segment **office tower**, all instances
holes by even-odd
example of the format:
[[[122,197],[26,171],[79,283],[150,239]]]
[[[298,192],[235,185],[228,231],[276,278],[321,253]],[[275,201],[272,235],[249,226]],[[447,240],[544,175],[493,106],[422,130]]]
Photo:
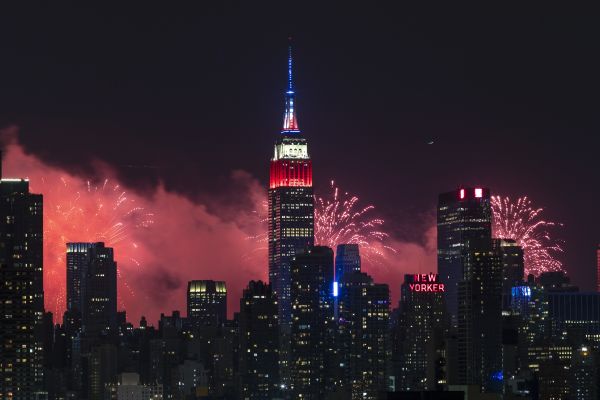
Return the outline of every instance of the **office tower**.
[[[273,158],[270,163],[270,181],[268,195],[269,282],[278,298],[279,318],[284,330],[288,329],[291,314],[290,293],[291,282],[290,275],[291,262],[294,256],[308,246],[312,246],[314,241],[314,204],[312,182],[312,165],[308,150],[307,140],[301,136],[296,116],[295,103],[295,93],[292,77],[292,59],[290,46],[288,61],[288,83],[285,95],[285,109],[283,127],[281,135],[275,142]]]
[[[544,272],[537,277],[536,282],[544,288],[548,292],[578,292],[579,288],[571,284],[570,279],[564,271],[552,271],[548,272]]]
[[[574,349],[571,365],[571,385],[570,392],[573,399],[582,400],[593,400],[598,399],[599,390],[598,359],[598,352],[593,350],[590,346],[584,345]]]
[[[239,370],[241,385],[241,397],[245,399],[270,399],[276,397],[279,387],[279,345],[278,306],[277,301],[270,284],[266,284],[261,281],[251,281],[240,299],[239,326],[239,349],[240,361]]]
[[[114,255],[113,248],[107,247],[102,242],[98,242],[89,247],[87,251],[87,262],[84,287],[82,322],[82,330],[86,336],[95,336],[100,334],[113,333],[117,333],[117,264],[114,260]]]
[[[580,345],[586,343],[593,343],[600,346],[600,293],[596,292],[582,293],[584,292],[551,292],[547,293],[549,316],[552,322],[552,336],[556,338],[566,335],[565,339],[567,339],[574,345]]]
[[[292,390],[296,397],[300,397],[304,399],[320,399],[330,390],[327,373],[332,370],[329,364],[333,334],[333,305],[332,298],[333,276],[333,252],[331,248],[320,246],[316,246],[296,256],[292,263],[291,272],[292,283],[291,292],[292,319],[291,330],[291,354],[290,361]]]
[[[458,328],[457,332],[458,344],[458,378],[460,384],[481,385],[484,392],[491,392],[500,393],[502,389],[502,303],[502,263],[500,255],[494,251],[489,240],[469,240],[463,251],[464,278],[458,283]]]
[[[339,244],[336,249],[335,262],[335,281],[339,282],[342,278],[344,274],[352,272],[361,272],[361,260],[359,252],[359,244]]]
[[[68,312],[82,312],[84,303],[83,301],[85,289],[84,285],[89,262],[88,249],[99,244],[86,242],[75,242],[71,243],[67,243],[66,264],[66,286],[67,306],[66,308]]]
[[[1,179],[0,184],[0,311],[1,318],[0,327],[0,398],[19,400],[32,400],[41,389],[43,383],[42,346],[42,322],[44,309],[42,240],[43,234],[43,196],[29,193],[29,180],[21,179]]]
[[[441,282],[446,283],[445,301],[449,317],[453,327],[457,325],[458,305],[458,282],[463,279],[462,253],[468,241],[473,239],[491,241],[491,222],[490,191],[486,188],[462,188],[457,190],[445,193],[439,195],[437,214],[438,269]]]
[[[376,399],[379,393],[387,390],[387,363],[390,357],[389,344],[389,287],[385,284],[376,284],[370,276],[365,273],[353,271],[345,274],[339,283],[338,299],[339,309],[337,348],[340,362],[335,367],[341,369],[342,385],[347,393],[350,393],[352,399]]]
[[[493,249],[500,256],[502,264],[502,309],[506,310],[510,309],[511,291],[513,287],[521,285],[524,277],[524,260],[522,247],[517,244],[515,240],[509,239],[492,239],[492,245]]]
[[[227,291],[225,281],[201,280],[188,281],[187,300],[187,314],[190,325],[195,328],[212,326],[217,327],[226,321],[227,313]]]
[[[397,325],[396,343],[398,364],[395,372],[396,388],[403,391],[426,390],[434,390],[445,381],[444,371],[439,367],[444,363],[443,344],[443,335],[445,326],[443,301],[444,285],[439,283],[439,278],[437,274],[424,274],[411,275],[407,274],[401,288],[401,295]],[[425,290],[420,289],[425,285]]]

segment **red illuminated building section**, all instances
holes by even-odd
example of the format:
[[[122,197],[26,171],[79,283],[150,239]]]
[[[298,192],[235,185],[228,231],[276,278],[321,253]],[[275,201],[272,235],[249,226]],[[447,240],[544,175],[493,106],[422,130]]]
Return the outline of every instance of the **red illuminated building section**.
[[[419,292],[445,292],[445,285],[439,282],[438,274],[415,274],[413,278],[414,282],[408,284],[410,291]]]
[[[469,198],[483,198],[484,196],[484,190],[488,190],[489,189],[479,188],[469,188],[467,189],[463,188],[459,190],[459,198],[462,200]]]
[[[310,159],[306,160],[279,159],[277,160],[271,160],[270,169],[270,189],[281,187],[312,187],[312,164]]]

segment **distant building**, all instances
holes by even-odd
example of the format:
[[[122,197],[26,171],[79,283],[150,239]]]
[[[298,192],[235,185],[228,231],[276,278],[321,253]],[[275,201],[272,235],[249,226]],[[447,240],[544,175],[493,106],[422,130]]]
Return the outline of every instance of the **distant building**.
[[[463,385],[481,385],[484,392],[501,393],[503,388],[502,351],[502,262],[500,254],[493,249],[489,240],[469,240],[463,251],[463,260],[464,276],[458,285],[458,295],[459,307],[457,336],[458,340],[458,375],[459,383]]]
[[[291,361],[292,391],[297,398],[310,399],[321,399],[329,390],[328,374],[332,371],[331,359],[333,334],[334,330],[332,293],[333,281],[333,252],[331,248],[320,246],[316,246],[296,256],[292,263],[291,274],[292,281],[291,294],[292,315],[291,336]]]
[[[338,283],[346,273],[355,272],[361,272],[361,261],[358,244],[339,244],[336,249],[335,262],[335,279]]]
[[[117,333],[117,264],[114,260],[113,248],[105,247],[103,242],[99,242],[90,246],[87,251],[87,268],[85,276],[84,293],[83,299],[84,303],[82,318],[82,327],[83,331],[86,336],[92,336],[108,332]]]
[[[463,278],[463,268],[462,253],[469,240],[476,240],[491,241],[491,223],[490,192],[489,188],[462,188],[457,190],[445,193],[439,195],[437,215],[438,271],[441,281],[446,284],[445,301],[452,326],[456,328],[458,319],[458,284]]]
[[[314,244],[314,205],[312,181],[312,162],[309,155],[307,139],[301,136],[296,114],[296,100],[292,77],[292,55],[290,46],[288,61],[288,83],[285,95],[285,104],[284,119],[280,137],[276,140],[270,164],[270,177],[268,195],[268,232],[269,282],[278,299],[279,319],[286,336],[291,322],[291,280],[290,267],[295,254]]]
[[[443,336],[445,327],[443,298],[444,288],[437,285],[436,290],[416,290],[415,284],[420,285],[424,281],[438,282],[438,274],[426,274],[432,279],[421,279],[420,275],[406,275],[401,288],[401,297],[400,301],[396,340],[394,347],[399,354],[397,354],[398,364],[395,372],[396,390],[411,391],[440,389],[446,381],[442,366],[444,362],[443,345]]]
[[[241,386],[241,397],[245,399],[262,399],[266,400],[274,398],[278,392],[280,383],[279,374],[279,339],[278,308],[277,299],[270,285],[259,281],[251,281],[240,299],[239,326],[239,371]]]
[[[502,264],[502,304],[503,310],[508,310],[510,306],[511,291],[513,287],[522,284],[524,277],[524,256],[522,247],[518,245],[516,241],[511,239],[493,239],[492,242],[493,249],[499,254]]]
[[[89,262],[88,249],[96,245],[100,245],[100,243],[80,242],[71,242],[67,243],[66,260],[66,285],[67,307],[67,311],[72,313],[75,312],[82,313],[84,306],[84,297],[86,276]]]
[[[187,300],[187,311],[188,321],[190,325],[196,328],[210,326],[215,327],[219,326],[227,320],[227,291],[225,281],[201,280],[188,281]]]
[[[139,374],[135,373],[123,373],[119,375],[117,384],[111,384],[107,385],[105,399],[108,400],[163,400],[163,394],[162,385],[158,384],[141,384]]]
[[[365,273],[355,271],[345,273],[340,282],[338,297],[339,310],[338,325],[338,334],[336,346],[339,353],[339,365],[334,365],[341,370],[342,385],[351,395],[351,399],[377,399],[380,393],[387,391],[388,375],[388,362],[390,358],[389,343],[389,290],[388,285],[374,283],[372,278]]]
[[[0,184],[0,330],[0,399],[33,399],[36,393],[41,396],[43,377],[42,321],[44,310],[43,271],[43,195],[29,193],[29,180],[21,179],[1,179]]]
[[[600,293],[596,292],[551,292],[547,294],[548,304],[549,316],[553,323],[552,330],[553,336],[558,338],[565,333],[568,335],[568,339],[575,345],[587,343],[595,343],[600,346]]]

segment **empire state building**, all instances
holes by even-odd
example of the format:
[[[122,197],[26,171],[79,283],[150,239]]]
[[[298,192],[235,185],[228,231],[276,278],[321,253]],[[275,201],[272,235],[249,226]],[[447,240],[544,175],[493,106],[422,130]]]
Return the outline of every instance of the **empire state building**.
[[[279,320],[281,324],[291,324],[291,302],[290,298],[291,282],[290,265],[296,253],[314,244],[314,203],[312,181],[312,164],[309,154],[307,141],[301,134],[296,115],[295,93],[292,76],[292,54],[290,45],[288,60],[288,83],[285,95],[285,107],[283,127],[275,143],[273,157],[270,164],[270,179],[268,197],[269,280],[278,298],[279,312]]]

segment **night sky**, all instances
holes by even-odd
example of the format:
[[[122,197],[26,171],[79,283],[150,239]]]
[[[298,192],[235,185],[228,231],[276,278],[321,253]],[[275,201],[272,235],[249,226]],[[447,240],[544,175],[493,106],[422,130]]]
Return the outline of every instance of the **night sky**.
[[[0,127],[16,125],[26,150],[52,164],[82,175],[93,173],[93,160],[102,160],[116,169],[122,180],[143,194],[163,180],[167,189],[198,201],[217,198],[227,203],[232,170],[245,170],[266,186],[269,158],[282,121],[288,35],[293,37],[299,124],[311,147],[317,192],[326,190],[330,179],[374,205],[395,237],[419,242],[427,225],[432,224],[438,193],[466,185],[488,185],[496,195],[529,196],[536,205],[545,207],[544,217],[565,224],[557,233],[565,240],[563,260],[574,282],[589,291],[595,284],[595,249],[600,240],[599,44],[600,28],[595,14],[583,9],[515,8],[478,9],[457,7],[420,9],[396,8],[362,2],[359,8],[321,5],[313,9],[249,2],[246,6],[196,7],[121,3],[113,8],[59,8],[54,6],[0,11]]]

